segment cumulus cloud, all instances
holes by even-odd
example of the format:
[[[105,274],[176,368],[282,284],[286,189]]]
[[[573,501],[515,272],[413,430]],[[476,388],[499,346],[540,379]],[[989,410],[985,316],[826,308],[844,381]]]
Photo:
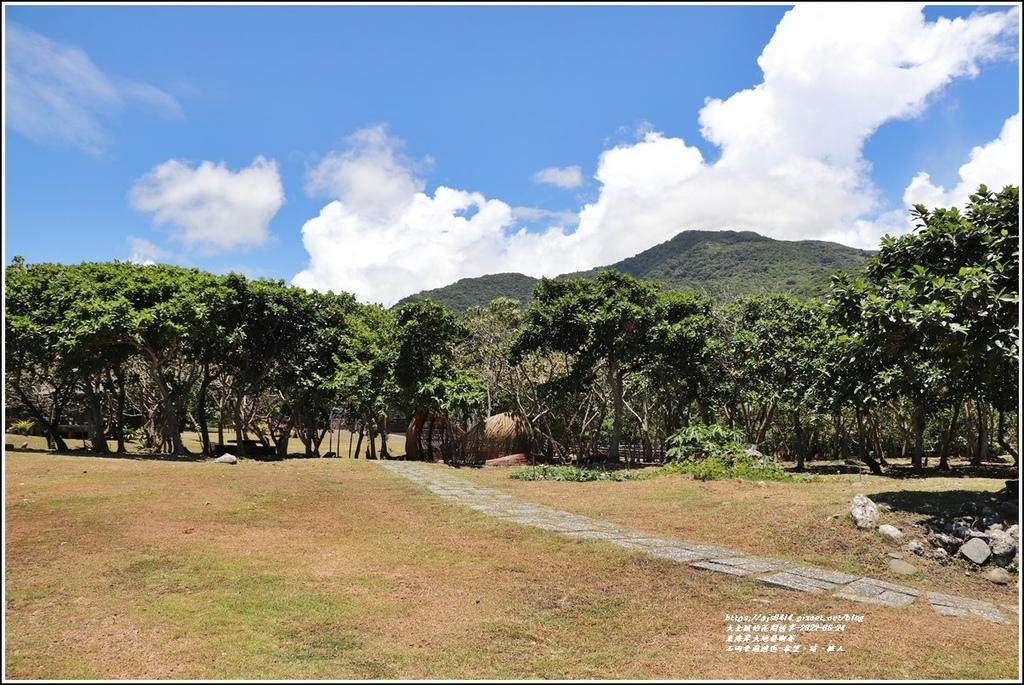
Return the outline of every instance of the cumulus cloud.
[[[103,73],[80,48],[56,42],[15,23],[7,23],[5,30],[5,100],[6,122],[13,130],[36,142],[46,144],[67,143],[91,153],[102,153],[109,141],[102,120],[107,115],[133,105],[145,105],[169,116],[181,116],[181,107],[172,96],[146,83]]]
[[[166,257],[168,253],[164,250],[153,243],[145,239],[130,235],[126,238],[131,254],[129,261],[136,264],[152,265],[156,263],[156,260]]]
[[[284,202],[284,193],[276,162],[258,156],[251,165],[236,172],[229,170],[224,163],[203,162],[194,169],[184,161],[170,160],[158,165],[136,181],[129,194],[131,205],[137,210],[154,214],[154,222],[159,226],[170,225],[172,239],[181,243],[187,248],[205,251],[255,247],[266,243],[269,238],[269,223]]]
[[[970,155],[970,160],[959,168],[960,183],[948,192],[941,186],[932,185],[929,173],[923,171],[917,174],[905,191],[903,199],[907,207],[920,204],[930,208],[964,207],[969,201],[969,196],[984,183],[990,190],[999,191],[1006,185],[1021,185],[1021,152],[1022,146],[1021,117],[1019,112],[1005,122],[999,137],[987,144],[973,148]]]
[[[582,171],[580,166],[570,166],[565,168],[550,167],[537,172],[531,177],[532,181],[539,184],[549,184],[566,189],[572,189],[579,188],[582,184]]]
[[[882,235],[908,231],[905,210],[885,211],[863,154],[864,144],[884,122],[918,117],[952,80],[975,75],[986,60],[1015,57],[1019,9],[927,23],[918,5],[807,3],[788,11],[758,61],[764,75],[761,83],[724,100],[708,99],[698,116],[702,135],[722,151],[716,162],[706,161],[697,147],[644,125],[637,141],[617,145],[599,155],[595,180],[600,184],[597,199],[581,208],[575,230],[571,221],[552,221],[544,232],[529,232],[515,221],[543,218],[540,211],[516,208],[469,191],[440,187],[430,196],[408,162],[395,155],[400,144],[378,127],[358,133],[349,152],[331,156],[310,174],[309,186],[333,193],[334,200],[302,229],[311,264],[292,281],[302,287],[351,291],[359,297],[388,304],[419,290],[445,285],[464,277],[508,271],[551,276],[619,261],[688,229],[752,230],[781,240],[822,239],[874,250]],[[960,173],[968,189],[977,177],[992,185],[1002,167],[1019,183],[1020,122],[1016,116],[998,141],[978,147]],[[945,194],[920,175],[907,191],[907,197]],[[548,181],[561,178],[565,169],[549,169]],[[1016,146],[1016,166],[1008,154]]]

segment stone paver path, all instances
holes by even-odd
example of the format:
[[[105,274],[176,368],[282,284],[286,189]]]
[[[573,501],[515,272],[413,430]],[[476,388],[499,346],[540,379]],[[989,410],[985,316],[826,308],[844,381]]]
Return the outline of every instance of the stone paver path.
[[[421,485],[437,495],[488,515],[513,523],[532,526],[567,536],[601,541],[652,556],[687,564],[693,568],[742,577],[753,577],[763,584],[802,592],[827,593],[842,599],[898,607],[912,604],[923,596],[938,614],[949,616],[981,618],[1003,624],[1017,623],[1006,616],[1019,617],[1019,606],[998,607],[989,602],[917,590],[878,580],[810,567],[772,558],[752,555],[715,546],[656,537],[609,523],[535,504],[519,502],[499,490],[479,486],[425,463],[401,461],[379,461],[380,465],[394,473]]]

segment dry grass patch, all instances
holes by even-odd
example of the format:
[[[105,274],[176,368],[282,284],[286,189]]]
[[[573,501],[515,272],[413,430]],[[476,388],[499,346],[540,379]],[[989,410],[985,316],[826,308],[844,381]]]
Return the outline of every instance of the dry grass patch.
[[[1013,627],[941,617],[922,604],[899,610],[783,591],[634,554],[603,543],[565,538],[541,530],[508,524],[442,499],[370,462],[351,460],[242,461],[237,465],[12,452],[5,455],[6,547],[6,679],[652,679],[1008,679],[1018,674],[1017,635]],[[624,483],[524,483],[507,479],[507,472],[461,469],[455,474],[512,493],[515,497],[613,521],[666,537],[703,540],[698,532],[713,530],[722,544],[775,549],[752,514],[722,513],[728,483],[693,492],[683,477]],[[865,622],[849,625],[841,640],[845,652],[828,654],[735,654],[726,651],[725,614],[861,612]],[[768,485],[768,490],[732,488],[730,507],[768,518],[792,495]],[[702,520],[694,522],[688,502],[700,502]]]
[[[485,486],[499,489],[516,497],[660,536],[705,544],[714,544],[737,550],[885,580],[918,589],[989,600],[1001,605],[1019,603],[1019,588],[1015,582],[1001,587],[969,571],[964,559],[956,559],[944,564],[903,552],[901,548],[910,538],[926,539],[927,525],[944,506],[958,512],[961,503],[983,493],[995,493],[1006,485],[1003,479],[938,477],[903,479],[865,475],[820,476],[810,482],[697,481],[686,475],[672,475],[637,481],[600,481],[592,482],[522,481],[509,478],[510,469],[489,468],[459,469],[458,476]],[[880,511],[879,524],[890,523],[906,533],[901,541],[892,540],[877,532],[857,529],[849,517],[850,500],[856,492],[893,505],[893,511]],[[888,567],[889,553],[902,554],[919,572],[909,577],[894,574]]]

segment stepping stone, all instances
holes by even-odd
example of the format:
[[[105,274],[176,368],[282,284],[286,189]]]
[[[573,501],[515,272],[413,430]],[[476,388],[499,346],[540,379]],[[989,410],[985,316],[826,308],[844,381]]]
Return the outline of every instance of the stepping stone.
[[[1000,613],[996,606],[986,601],[976,600],[929,592],[926,597],[935,611],[942,615],[960,617],[966,617],[977,616],[996,623],[1007,624],[1012,623]]]
[[[704,554],[690,550],[678,545],[669,546],[654,548],[647,552],[649,556],[661,558],[683,563],[694,561],[702,559],[706,559],[709,556]]]
[[[782,570],[793,567],[792,563],[761,556],[749,556],[745,555],[728,558],[717,558],[701,563],[690,565],[697,568],[705,568],[709,570],[720,570],[725,573],[731,573],[725,569],[713,568],[726,566],[736,569],[742,573],[736,575],[744,575],[752,573],[762,573]]]
[[[879,604],[889,606],[905,606],[911,604],[915,598],[921,595],[920,591],[868,578],[861,578],[844,587],[840,592],[834,594],[835,597],[856,601]]]
[[[811,567],[800,567],[758,578],[759,581],[767,585],[806,592],[831,592],[841,585],[855,581],[859,577],[839,572],[828,571]]]
[[[564,533],[566,536],[572,537],[595,540],[609,541],[622,539],[620,535],[617,531],[601,530],[571,530]]]

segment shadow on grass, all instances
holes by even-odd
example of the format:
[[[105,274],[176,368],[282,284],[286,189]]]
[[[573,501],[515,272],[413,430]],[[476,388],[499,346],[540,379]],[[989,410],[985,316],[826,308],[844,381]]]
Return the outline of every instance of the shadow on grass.
[[[187,463],[194,462],[214,461],[216,456],[194,453],[181,454],[132,452],[124,453],[111,452],[107,453],[94,453],[87,448],[71,449],[63,451],[32,449],[7,448],[4,452],[19,453],[33,453],[41,455],[51,455],[86,458],[121,459],[140,461],[161,461]],[[290,454],[285,457],[273,456],[247,456],[235,455],[241,460],[263,462],[277,462],[289,460],[315,459],[319,457],[297,454]]]
[[[1019,479],[1019,468],[1005,461],[989,462],[976,466],[964,461],[954,463],[949,470],[939,470],[935,465],[926,467],[918,473],[908,464],[890,464],[883,467],[881,476],[898,480],[936,478],[962,478],[966,479],[981,478],[1003,480]],[[806,463],[803,473],[815,475],[870,474],[870,470],[865,463],[851,461],[833,461],[820,463],[810,462]],[[793,474],[798,473],[793,465],[787,464],[785,469]],[[938,460],[932,460],[935,464]]]
[[[948,490],[944,491],[890,491],[874,493],[871,497],[874,502],[888,504],[893,510],[940,518],[944,521],[967,514],[986,505],[995,508],[1003,501],[1012,501],[1003,496],[1003,490],[993,491],[961,490]]]

